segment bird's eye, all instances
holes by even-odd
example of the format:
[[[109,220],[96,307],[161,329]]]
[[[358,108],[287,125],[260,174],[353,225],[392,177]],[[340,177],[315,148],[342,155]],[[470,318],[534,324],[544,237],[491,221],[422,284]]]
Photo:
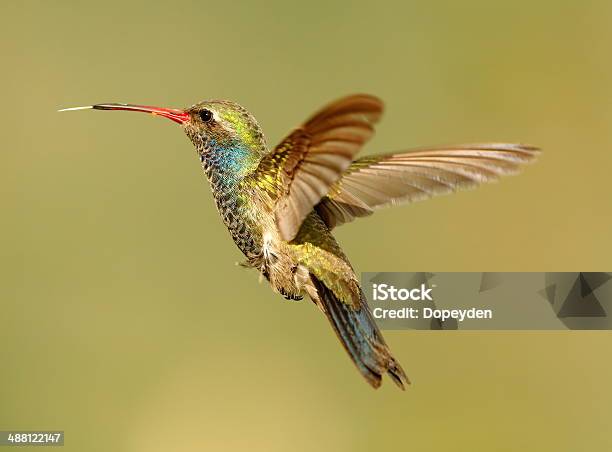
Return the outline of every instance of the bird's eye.
[[[208,109],[204,109],[199,112],[200,119],[204,122],[207,123],[213,120],[213,113],[209,110]]]

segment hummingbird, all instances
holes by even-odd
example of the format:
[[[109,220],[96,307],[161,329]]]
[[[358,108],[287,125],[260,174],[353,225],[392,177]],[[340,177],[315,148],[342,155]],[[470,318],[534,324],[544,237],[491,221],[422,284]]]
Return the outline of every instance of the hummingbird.
[[[372,316],[356,273],[332,233],[333,229],[385,206],[411,202],[493,181],[503,175],[515,173],[539,154],[537,147],[523,144],[487,143],[435,147],[356,158],[356,154],[371,137],[384,109],[383,102],[372,95],[354,94],[329,103],[292,131],[275,148],[269,148],[262,129],[252,114],[239,104],[226,100],[205,100],[183,110],[130,104],[109,103],[64,109],[59,111],[86,109],[144,112],[170,119],[179,124],[196,149],[202,168],[208,179],[217,209],[234,242],[247,259],[241,265],[254,269],[269,282],[273,290],[289,300],[301,300],[306,294],[327,318],[341,343],[360,373],[372,387],[379,388],[385,373],[402,389],[410,383],[403,369],[390,350]]]

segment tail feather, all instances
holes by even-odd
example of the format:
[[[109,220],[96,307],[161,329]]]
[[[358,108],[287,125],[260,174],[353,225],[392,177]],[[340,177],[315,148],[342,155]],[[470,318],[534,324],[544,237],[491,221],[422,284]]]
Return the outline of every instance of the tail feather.
[[[369,384],[377,389],[381,384],[382,376],[386,371],[398,387],[405,390],[405,385],[410,383],[399,363],[393,357],[369,310],[364,296],[361,291],[361,302],[358,308],[349,305],[338,299],[330,289],[321,281],[311,274],[311,278],[316,289],[320,304],[333,327],[338,337],[354,363]]]

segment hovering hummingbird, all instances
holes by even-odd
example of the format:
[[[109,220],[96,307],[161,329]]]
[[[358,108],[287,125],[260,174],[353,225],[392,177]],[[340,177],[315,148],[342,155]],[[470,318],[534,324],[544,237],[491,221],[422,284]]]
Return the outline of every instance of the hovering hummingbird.
[[[254,117],[242,106],[227,100],[203,101],[183,110],[136,105],[111,103],[66,109],[124,110],[149,113],[167,118],[179,124],[194,145],[210,184],[217,208],[235,243],[246,257],[244,266],[254,268],[269,281],[273,289],[288,299],[300,300],[306,293],[327,317],[339,339],[359,371],[371,386],[378,388],[386,372],[402,390],[409,381],[404,371],[391,352],[373,319],[355,271],[332,234],[333,228],[359,217],[367,216],[383,206],[418,200],[495,180],[502,175],[514,173],[538,154],[538,148],[520,144],[493,143],[427,148],[355,159],[355,155],[374,133],[374,126],[382,115],[383,103],[377,98],[363,93],[345,97],[327,105],[294,130],[270,151],[261,128]]]

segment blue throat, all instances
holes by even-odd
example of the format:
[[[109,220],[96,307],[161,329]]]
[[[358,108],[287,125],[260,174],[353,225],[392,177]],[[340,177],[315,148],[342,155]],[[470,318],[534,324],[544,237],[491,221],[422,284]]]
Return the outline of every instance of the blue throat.
[[[233,143],[221,145],[213,141],[209,145],[207,151],[200,155],[202,165],[214,189],[224,191],[233,188],[240,182],[245,175],[254,170],[258,163],[259,159],[256,153],[251,150],[245,145],[241,143]]]

